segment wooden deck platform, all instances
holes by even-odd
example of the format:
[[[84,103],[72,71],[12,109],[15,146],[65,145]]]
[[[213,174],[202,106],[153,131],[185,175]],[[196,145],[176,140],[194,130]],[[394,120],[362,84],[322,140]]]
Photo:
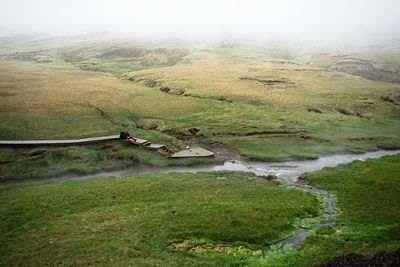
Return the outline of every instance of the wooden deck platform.
[[[193,157],[207,157],[212,156],[215,154],[212,152],[207,150],[200,147],[195,147],[197,148],[193,148],[185,150],[180,151],[169,156],[174,158]]]
[[[141,146],[147,146],[151,144],[148,140],[137,138],[135,136],[135,141],[131,140],[133,141],[129,141],[129,143]]]
[[[166,146],[162,144],[154,144],[149,141],[144,139],[136,138],[135,142],[134,140],[128,142],[131,144],[137,145],[139,146],[150,149],[155,150],[160,149]],[[125,142],[127,142],[126,139]]]
[[[151,144],[147,146],[145,146],[151,149],[156,149],[154,150],[160,149],[164,147],[165,147],[165,145],[159,144]]]
[[[106,136],[90,138],[75,139],[67,140],[0,140],[0,146],[38,146],[47,145],[51,146],[74,145],[87,144],[111,140],[115,140],[119,139],[119,135],[114,135],[110,136]]]

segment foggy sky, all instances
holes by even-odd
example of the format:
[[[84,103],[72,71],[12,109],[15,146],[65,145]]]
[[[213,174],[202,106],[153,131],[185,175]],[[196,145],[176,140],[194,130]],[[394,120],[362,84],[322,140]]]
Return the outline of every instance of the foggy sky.
[[[283,38],[292,40],[333,41],[341,41],[346,40],[350,42],[376,40],[400,40],[400,0],[213,0],[104,0],[0,0],[0,33],[41,33],[62,35],[67,34],[81,34],[91,32],[106,32],[117,35],[124,36],[199,38],[216,37],[257,38],[255,39]]]

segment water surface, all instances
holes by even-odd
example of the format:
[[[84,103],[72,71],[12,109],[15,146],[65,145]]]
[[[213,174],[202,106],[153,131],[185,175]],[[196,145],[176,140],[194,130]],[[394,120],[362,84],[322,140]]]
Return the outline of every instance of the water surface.
[[[121,177],[137,173],[160,173],[183,172],[190,172],[194,173],[202,171],[240,171],[251,172],[259,176],[273,174],[282,182],[295,182],[302,173],[315,171],[327,167],[334,167],[340,164],[349,163],[356,160],[360,160],[363,161],[370,158],[379,158],[383,156],[400,154],[400,150],[381,150],[379,151],[369,152],[362,154],[349,154],[322,156],[315,160],[292,161],[278,162],[234,161],[227,161],[222,164],[215,165],[178,166],[156,167],[141,165],[117,171],[97,173],[99,174],[83,175],[69,176],[70,179],[83,179],[93,177],[101,177],[112,176]],[[69,177],[67,176],[61,178],[67,179]]]

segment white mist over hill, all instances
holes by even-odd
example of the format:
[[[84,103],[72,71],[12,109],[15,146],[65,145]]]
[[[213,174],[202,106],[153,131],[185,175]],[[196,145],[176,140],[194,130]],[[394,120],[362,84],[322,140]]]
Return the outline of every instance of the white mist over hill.
[[[319,42],[366,42],[400,40],[400,17],[398,13],[400,9],[400,1],[396,0],[282,0],[205,0],[199,1],[177,0],[148,0],[144,1],[118,0],[111,1],[107,0],[2,0],[2,7],[0,11],[0,33],[41,33],[61,35],[76,34],[84,34],[90,32],[102,32],[117,36],[129,36],[153,38],[228,38],[265,40],[270,39],[280,39]]]

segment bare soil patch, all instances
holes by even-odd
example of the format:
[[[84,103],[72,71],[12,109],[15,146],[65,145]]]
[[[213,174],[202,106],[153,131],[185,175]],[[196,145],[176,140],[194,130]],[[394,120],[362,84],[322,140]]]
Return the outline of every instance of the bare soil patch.
[[[179,241],[170,243],[168,246],[168,247],[179,250],[179,249],[183,249],[182,248],[187,246],[188,242],[188,240],[181,240]]]
[[[323,113],[320,109],[316,108],[307,108],[308,113],[309,112],[313,112],[321,114]]]
[[[258,76],[256,77],[243,76],[238,78],[240,79],[238,80],[245,80],[254,81],[261,84],[266,85],[273,86],[271,85],[287,84],[292,85],[296,84],[292,82],[288,79],[286,78],[275,78]]]
[[[396,105],[400,105],[400,94],[387,94],[389,95],[385,95],[380,98],[386,102]]]

